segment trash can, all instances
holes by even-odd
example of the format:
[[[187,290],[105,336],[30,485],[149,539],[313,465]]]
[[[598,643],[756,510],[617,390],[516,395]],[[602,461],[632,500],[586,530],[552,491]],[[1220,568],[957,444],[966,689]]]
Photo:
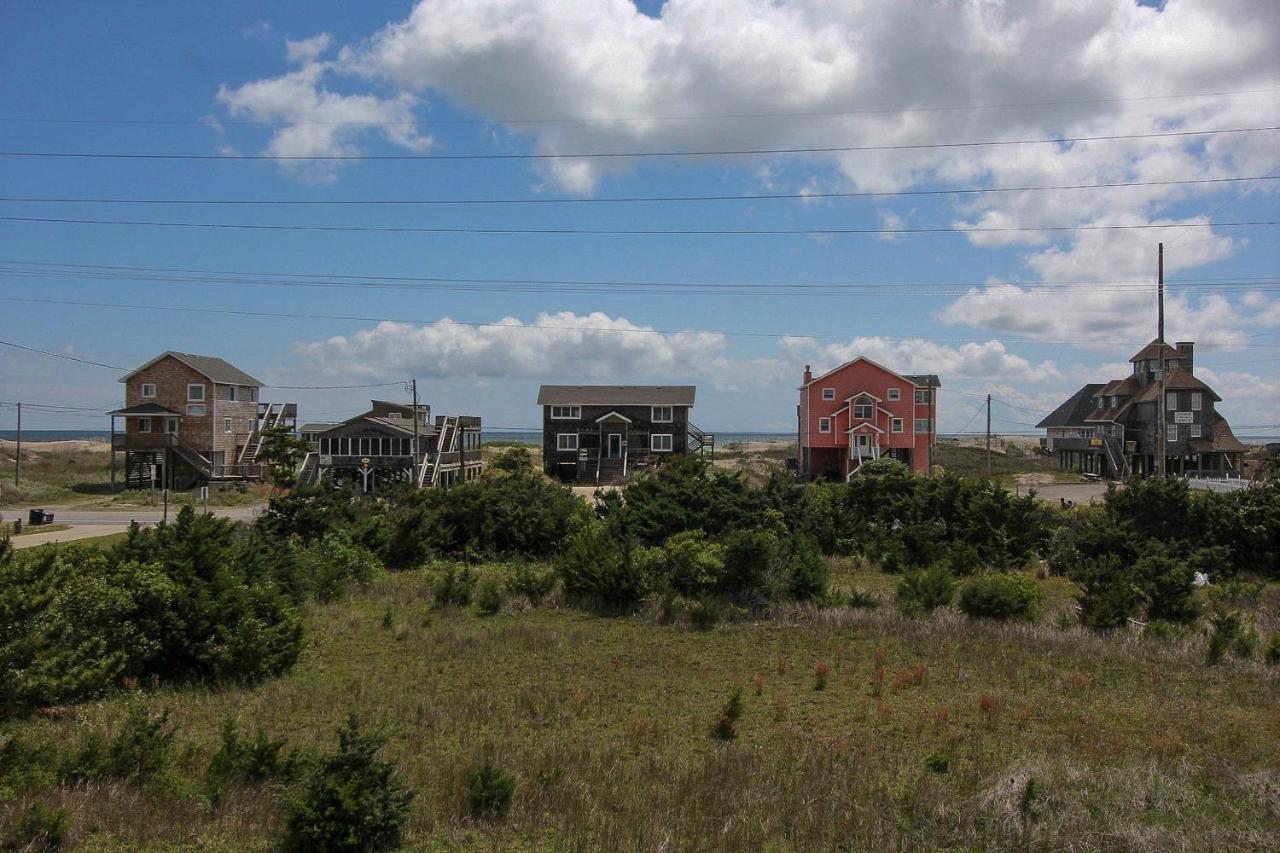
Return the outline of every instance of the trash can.
[[[39,525],[43,523],[44,509],[31,509],[29,512],[28,524],[33,525]]]

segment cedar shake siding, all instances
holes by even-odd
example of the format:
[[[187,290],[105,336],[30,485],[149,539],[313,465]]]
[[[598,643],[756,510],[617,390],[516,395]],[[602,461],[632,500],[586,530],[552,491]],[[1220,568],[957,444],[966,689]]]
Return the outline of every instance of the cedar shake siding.
[[[292,426],[296,405],[260,403],[261,382],[219,358],[171,351],[162,354],[121,379],[125,389],[125,407],[112,412],[112,449],[125,451],[125,484],[136,486],[151,484],[151,466],[156,466],[156,484],[182,488],[223,479],[261,479],[264,469],[254,461],[263,429],[280,425]]]
[[[697,452],[713,447],[714,438],[691,424],[689,414],[695,398],[695,386],[541,386],[538,401],[543,410],[543,456],[545,473],[565,481],[600,484],[621,482],[630,473],[653,464],[658,458]]]
[[[800,474],[812,478],[847,479],[857,473],[863,463],[883,456],[904,462],[914,473],[927,473],[931,450],[936,440],[937,392],[941,384],[937,375],[901,375],[862,356],[815,378],[806,365],[797,413]]]
[[[1086,385],[1036,426],[1047,430],[1042,446],[1056,457],[1060,467],[1089,475],[1120,478],[1133,474],[1146,475],[1158,473],[1160,457],[1163,453],[1168,474],[1201,477],[1238,476],[1245,446],[1234,437],[1228,423],[1215,409],[1221,397],[1206,383],[1194,375],[1194,342],[1178,342],[1174,347],[1155,339],[1131,358],[1131,375],[1102,384]],[[1162,417],[1167,428],[1166,438],[1162,443],[1157,432]],[[1163,401],[1159,377],[1162,353],[1165,373]]]

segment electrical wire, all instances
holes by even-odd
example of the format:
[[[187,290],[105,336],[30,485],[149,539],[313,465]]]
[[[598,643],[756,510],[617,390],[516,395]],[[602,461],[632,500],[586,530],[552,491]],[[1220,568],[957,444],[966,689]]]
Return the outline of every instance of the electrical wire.
[[[1280,124],[1205,130],[1164,131],[1138,134],[1114,134],[1070,137],[1062,136],[1005,140],[803,147],[606,152],[541,153],[375,154],[291,155],[98,152],[60,152],[25,150],[0,150],[0,157],[25,158],[246,162],[251,161],[423,161],[556,160],[800,155],[884,151],[930,150],[1051,144],[1058,145],[1077,143],[1150,139],[1192,138],[1217,135],[1259,133],[1280,130]]]

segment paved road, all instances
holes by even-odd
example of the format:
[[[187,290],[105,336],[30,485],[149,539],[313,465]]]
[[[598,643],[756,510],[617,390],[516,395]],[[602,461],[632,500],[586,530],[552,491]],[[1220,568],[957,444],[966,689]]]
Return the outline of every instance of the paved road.
[[[17,549],[32,547],[53,542],[66,542],[126,531],[133,520],[145,526],[157,524],[165,517],[162,509],[85,510],[45,506],[47,510],[53,512],[55,523],[69,525],[69,529],[25,534],[11,540],[13,547]],[[262,507],[256,506],[248,507],[215,508],[210,511],[216,516],[238,520],[252,519]],[[25,511],[5,510],[2,514],[7,518],[21,518],[25,521]],[[177,509],[171,506],[169,516],[170,520],[176,517]]]

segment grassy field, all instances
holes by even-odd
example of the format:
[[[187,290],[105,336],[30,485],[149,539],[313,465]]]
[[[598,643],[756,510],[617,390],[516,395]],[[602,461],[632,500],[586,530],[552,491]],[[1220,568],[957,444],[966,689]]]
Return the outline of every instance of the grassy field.
[[[97,783],[45,792],[40,799],[71,811],[73,845],[96,850],[174,849],[267,850],[281,831],[280,795],[269,787],[240,790],[215,809],[202,797],[199,779],[225,719],[289,739],[289,746],[326,751],[341,720],[352,709],[390,738],[382,753],[416,792],[406,840],[411,849],[571,850],[1060,849],[1271,849],[1280,831],[1280,686],[1275,667],[1237,661],[1206,668],[1201,634],[1154,640],[1055,627],[1073,598],[1065,580],[1045,579],[1046,613],[1035,625],[973,623],[949,608],[925,619],[903,619],[888,604],[869,611],[792,606],[706,631],[658,623],[653,614],[606,618],[559,606],[531,609],[511,600],[496,617],[430,606],[430,577],[405,571],[307,613],[308,650],[294,672],[251,689],[175,689],[107,699],[6,727],[9,731],[64,743],[114,725],[133,702],[173,711],[179,759],[173,772],[141,789],[127,783]],[[465,774],[487,748],[518,781],[511,812],[489,823],[466,816]],[[735,688],[742,688],[746,708],[735,741],[717,741],[709,731]],[[835,585],[888,595],[895,579],[835,563]],[[1276,630],[1280,601],[1273,587],[1263,615],[1263,629]],[[831,669],[825,690],[814,689],[819,661]]]
[[[83,508],[144,507],[161,506],[163,499],[160,491],[110,489],[110,455],[104,443],[83,441],[24,444],[21,474],[17,486],[13,480],[14,442],[0,441],[0,469],[8,474],[0,483],[0,509],[28,508],[49,505]],[[238,488],[210,489],[209,505],[222,507],[248,505],[265,500],[270,490],[268,486],[252,485],[242,491]],[[202,506],[196,491],[170,493],[171,504],[195,503]],[[123,483],[123,470],[117,470],[118,483]],[[123,466],[123,456],[116,461]]]

